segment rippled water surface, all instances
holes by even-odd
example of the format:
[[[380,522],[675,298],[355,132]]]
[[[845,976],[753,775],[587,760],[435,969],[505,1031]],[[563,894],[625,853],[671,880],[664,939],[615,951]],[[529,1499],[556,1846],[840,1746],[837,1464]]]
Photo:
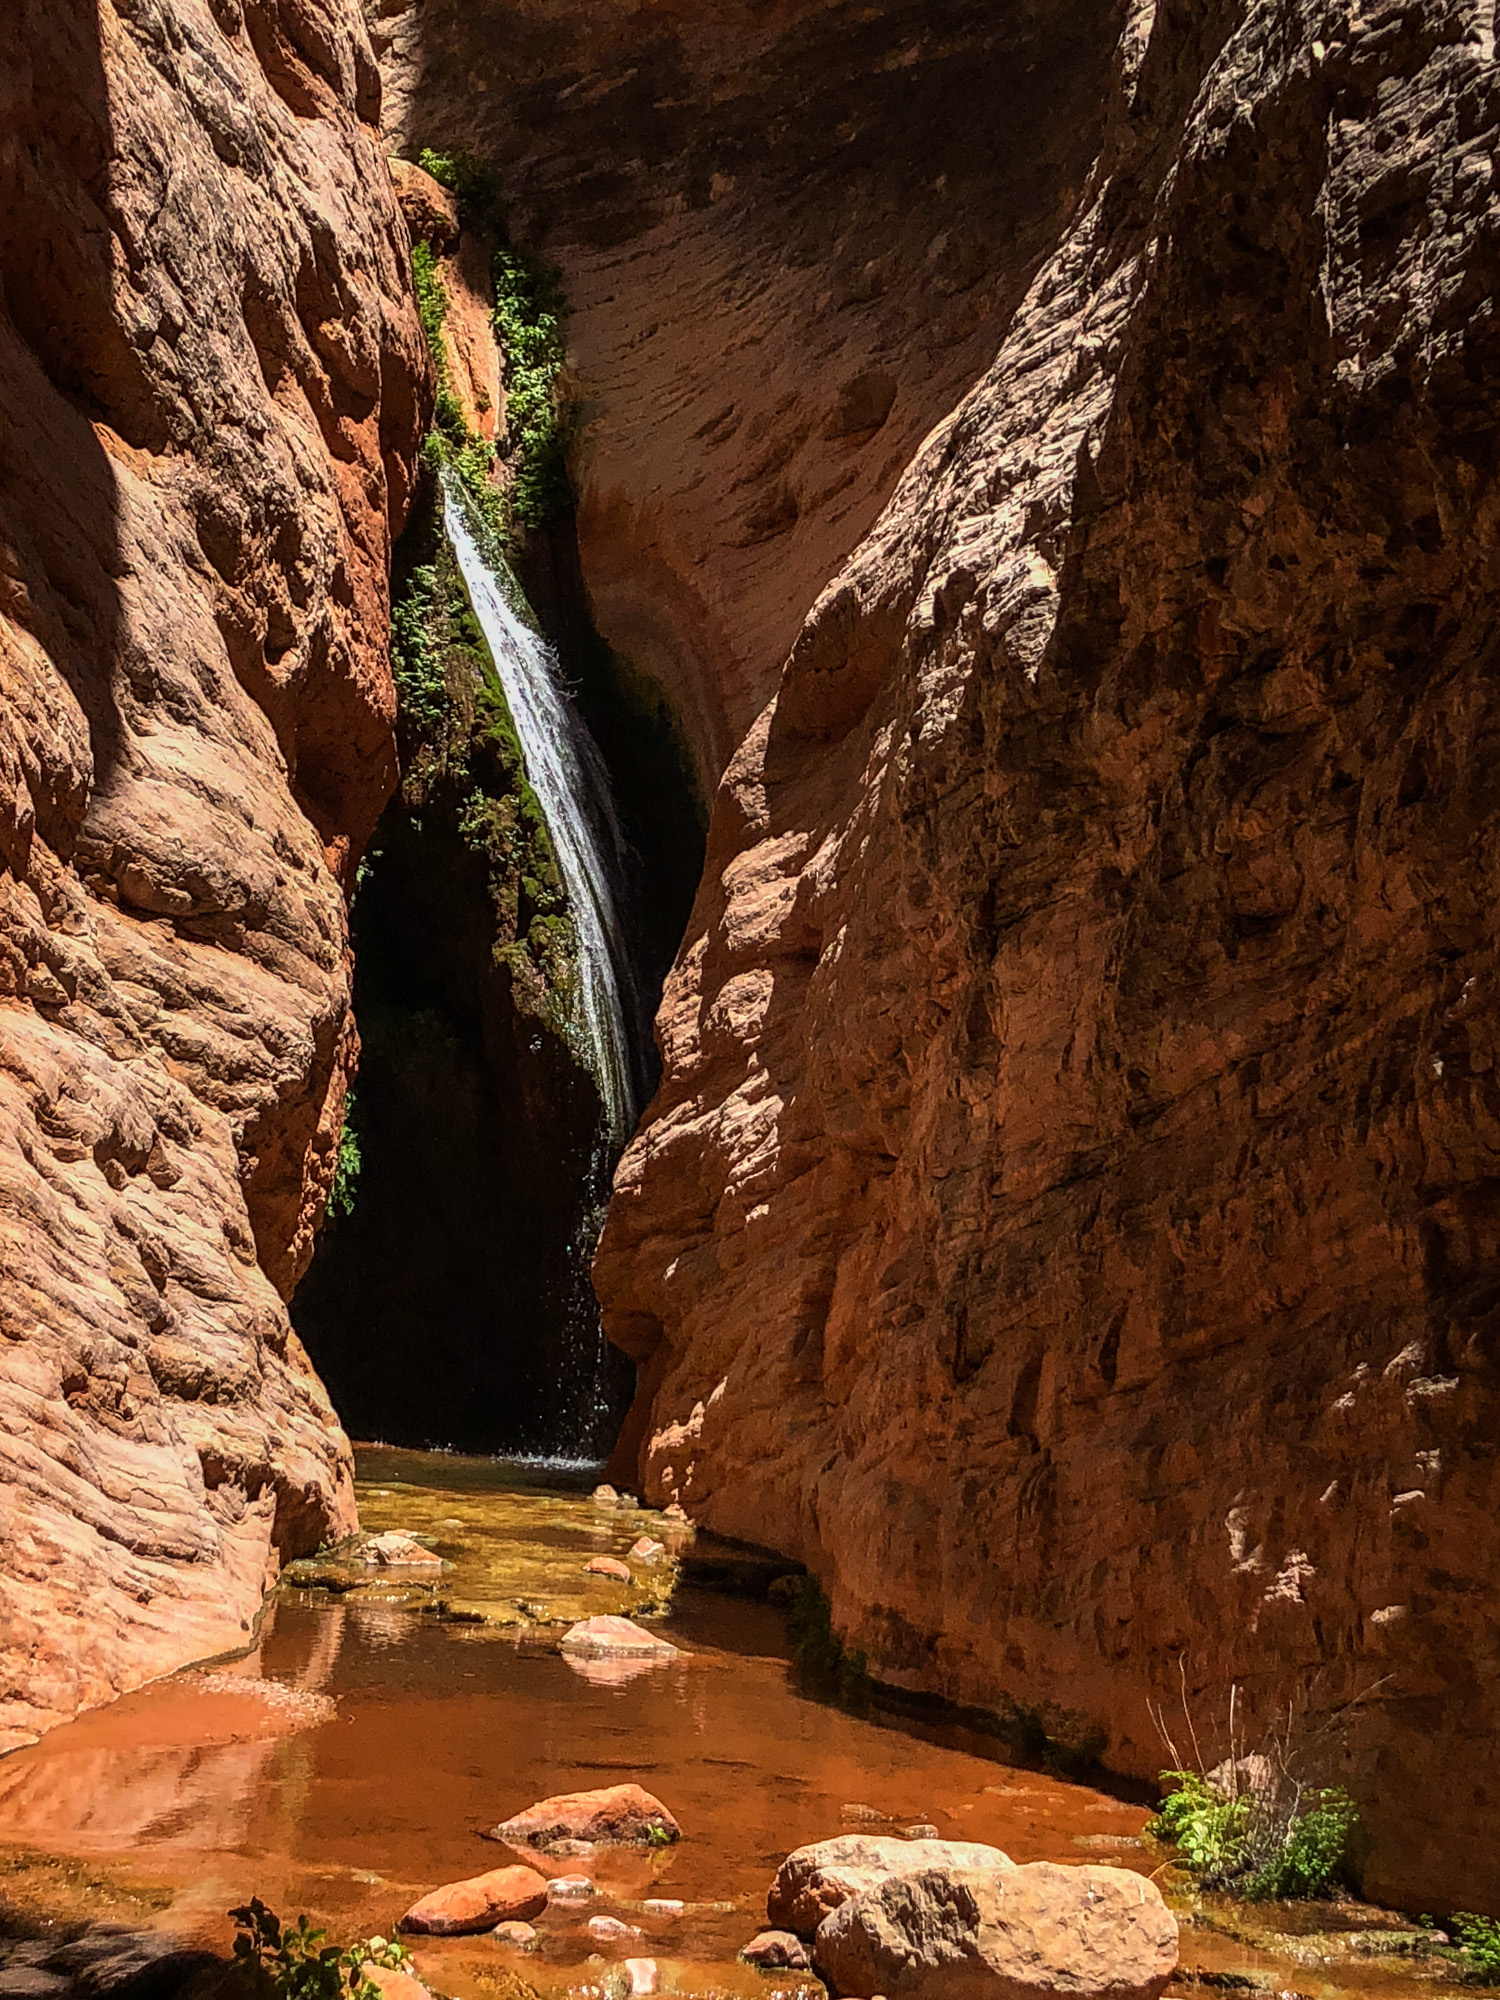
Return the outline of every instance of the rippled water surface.
[[[771,1605],[680,1587],[663,1618],[673,1564],[637,1565],[629,1587],[585,1575],[591,1554],[624,1554],[642,1530],[672,1540],[661,1516],[595,1509],[578,1475],[419,1454],[361,1453],[360,1513],[366,1529],[407,1528],[432,1541],[450,1565],[436,1580],[315,1566],[302,1572],[330,1588],[286,1588],[271,1602],[255,1652],[240,1662],[175,1677],[79,1719],[0,1763],[0,1830],[13,1849],[79,1859],[89,1868],[66,1878],[140,1888],[153,1925],[227,1941],[226,1909],[255,1892],[286,1914],[307,1910],[340,1935],[382,1933],[425,1890],[521,1858],[483,1837],[487,1828],[547,1794],[635,1780],[660,1797],[685,1829],[682,1843],[659,1853],[604,1849],[549,1865],[593,1876],[601,1893],[586,1907],[548,1909],[531,1953],[488,1939],[423,1942],[416,1954],[422,1976],[459,1999],[513,1991],[517,1974],[547,1991],[613,1991],[624,1956],[656,1957],[664,1990],[705,1995],[822,1993],[815,1980],[752,1973],[734,1955],[763,1923],[765,1888],[789,1848],[842,1832],[932,1823],[943,1836],[993,1842],[1022,1862],[1043,1858],[1160,1868],[1160,1851],[1139,1844],[1145,1809],[1040,1772],[1010,1768],[984,1739],[848,1714],[797,1693],[789,1673],[783,1617]],[[1413,1966],[1328,1961],[1314,1944],[1299,1962],[1264,1946],[1267,1915],[1237,1939],[1202,1925],[1184,1931],[1184,1966],[1241,1973],[1270,1992],[1416,1994],[1443,1990]],[[565,1621],[620,1609],[647,1618],[683,1650],[683,1658],[639,1672],[566,1660],[556,1649]],[[644,1935],[601,1957],[582,1926],[591,1914],[620,1915]],[[683,1900],[681,1917],[658,1917],[639,1908],[648,1896]]]

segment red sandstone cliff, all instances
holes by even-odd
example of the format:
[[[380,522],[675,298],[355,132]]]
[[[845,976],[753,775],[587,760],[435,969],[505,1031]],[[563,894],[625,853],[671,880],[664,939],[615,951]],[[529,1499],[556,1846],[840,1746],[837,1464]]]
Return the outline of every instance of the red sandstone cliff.
[[[636,1430],[643,1490],[714,1526],[806,1557],[878,1675],[992,1707],[1014,1701],[1140,1773],[1166,1762],[1147,1709],[1187,1691],[1201,1734],[1221,1720],[1231,1682],[1261,1717],[1289,1697],[1323,1712],[1379,1682],[1334,1738],[1330,1764],[1366,1807],[1370,1886],[1417,1907],[1500,1901],[1496,1270],[1500,1268],[1495,733],[1497,80],[1489,9],[1458,0],[1136,1],[1119,42],[1099,159],[1022,302],[991,327],[994,366],[920,450],[873,531],[814,607],[718,792],[705,884],[658,1022],[667,1076],[622,1169],[595,1275],[613,1337],[644,1364]]]
[[[395,777],[386,653],[388,559],[430,386],[378,124],[379,80],[352,0],[20,0],[0,34],[0,1256],[0,1748],[172,1665],[242,1643],[276,1559],[353,1525],[348,1444],[290,1328],[283,1301],[306,1263],[332,1168],[352,1047],[343,887]]]

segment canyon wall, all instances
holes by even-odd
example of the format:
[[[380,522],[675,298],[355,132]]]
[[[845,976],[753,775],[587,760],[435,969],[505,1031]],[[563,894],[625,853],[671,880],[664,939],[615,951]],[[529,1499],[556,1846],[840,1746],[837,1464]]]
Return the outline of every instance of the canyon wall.
[[[1488,0],[1134,0],[1096,111],[1075,122],[1098,156],[1013,311],[1002,282],[987,291],[992,367],[920,448],[872,531],[815,603],[718,790],[703,888],[657,1024],[666,1078],[621,1169],[595,1276],[612,1336],[642,1364],[630,1449],[649,1499],[805,1559],[830,1591],[835,1622],[884,1680],[1004,1710],[1131,1773],[1171,1763],[1152,1714],[1219,1751],[1232,1685],[1250,1738],[1290,1702],[1315,1775],[1349,1784],[1365,1810],[1365,1886],[1414,1908],[1500,1907],[1496,1444],[1500,1417],[1499,754],[1495,669],[1498,74]],[[782,642],[801,572],[792,561],[777,611],[698,665],[728,682],[707,740],[744,715],[754,651]],[[697,270],[656,300],[660,337],[700,300]],[[584,512],[626,511],[598,466]],[[632,504],[664,525],[673,508],[659,484]]]
[[[1099,143],[1110,52],[1119,33],[1120,0],[944,0],[785,0],[641,7],[627,0],[366,0],[393,151],[470,146],[499,177],[512,237],[558,263],[572,310],[568,342],[583,423],[577,525],[582,578],[595,625],[629,670],[669,697],[708,793],[773,688],[788,648],[820,589],[872,524],[917,445],[994,358],[996,334],[1075,201]]]
[[[353,1526],[349,1445],[290,1327],[284,1302],[306,1264],[330,1179],[353,1055],[344,890],[396,775],[386,641],[388,566],[432,389],[379,127],[379,79],[356,7],[343,0],[18,0],[0,35],[0,1257],[0,1750],[167,1667],[244,1643],[276,1561]]]

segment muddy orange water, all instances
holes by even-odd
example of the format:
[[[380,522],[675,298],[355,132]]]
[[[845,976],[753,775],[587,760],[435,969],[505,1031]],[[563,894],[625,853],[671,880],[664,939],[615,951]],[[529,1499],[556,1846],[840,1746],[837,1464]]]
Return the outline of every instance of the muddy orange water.
[[[1011,1767],[980,1738],[843,1712],[798,1693],[790,1677],[783,1617],[769,1605],[680,1587],[656,1624],[684,1657],[634,1674],[567,1661],[555,1650],[565,1620],[594,1611],[650,1612],[670,1595],[671,1562],[623,1587],[584,1573],[591,1554],[624,1553],[641,1530],[663,1532],[661,1516],[597,1510],[587,1496],[502,1464],[382,1450],[361,1453],[360,1513],[367,1529],[407,1527],[433,1543],[448,1565],[439,1581],[393,1574],[343,1594],[288,1585],[271,1601],[255,1651],[241,1661],[176,1676],[83,1717],[0,1762],[0,1836],[12,1847],[79,1859],[121,1887],[151,1890],[154,1926],[227,1943],[226,1909],[256,1893],[287,1915],[307,1910],[342,1938],[392,1932],[400,1913],[423,1891],[522,1858],[483,1836],[499,1821],[545,1795],[635,1779],[662,1799],[685,1829],[682,1843],[659,1853],[604,1849],[547,1863],[553,1873],[587,1873],[599,1892],[587,1904],[549,1907],[530,1952],[488,1938],[420,1943],[416,1969],[442,1992],[476,1999],[514,1990],[517,1975],[546,1992],[604,1996],[620,1990],[626,1956],[655,1958],[663,1992],[698,1995],[821,1995],[812,1977],[754,1974],[735,1955],[764,1921],[765,1889],[790,1848],[843,1832],[932,1824],[942,1836],[995,1843],[1018,1860],[1100,1861],[1159,1871],[1161,1851],[1140,1842],[1144,1808],[1046,1774]],[[1362,1954],[1393,1921],[1353,1906],[1299,1913],[1255,1918],[1200,1904],[1183,1932],[1185,1968],[1234,1973],[1265,1992],[1434,1995],[1439,1967]],[[596,1914],[621,1917],[641,1935],[601,1953],[583,1925]],[[644,1910],[647,1898],[681,1900],[680,1916]]]

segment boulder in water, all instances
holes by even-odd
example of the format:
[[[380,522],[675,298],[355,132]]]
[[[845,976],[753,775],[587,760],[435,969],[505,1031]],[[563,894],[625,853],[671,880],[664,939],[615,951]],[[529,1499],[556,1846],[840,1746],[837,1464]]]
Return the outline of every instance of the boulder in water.
[[[615,1488],[608,1484],[601,1484],[593,1490],[591,1497],[595,1507],[613,1510],[620,1505],[620,1496]]]
[[[803,1971],[810,1969],[811,1962],[807,1947],[794,1933],[782,1930],[766,1930],[757,1934],[738,1954],[742,1960],[760,1969],[786,1969]]]
[[[587,1934],[597,1943],[615,1943],[642,1936],[641,1930],[618,1918],[605,1915],[601,1915],[590,1919],[586,1926]]]
[[[808,1845],[793,1852],[781,1865],[766,1901],[769,1925],[810,1936],[829,1913],[845,1901],[894,1876],[913,1874],[923,1869],[1008,1868],[1015,1866],[1000,1849],[978,1843],[913,1840],[892,1836],[847,1835]]]
[[[443,1886],[417,1901],[399,1921],[402,1931],[431,1935],[461,1935],[493,1930],[498,1923],[529,1918],[544,1911],[548,1900],[547,1882],[537,1871],[522,1865],[513,1865]]]
[[[591,1559],[585,1567],[587,1573],[606,1577],[626,1583],[631,1582],[631,1572],[627,1564],[618,1558],[600,1555]]]
[[[538,1934],[534,1926],[526,1922],[513,1920],[498,1924],[490,1934],[496,1939],[520,1949],[533,1948]]]
[[[988,1868],[929,1867],[913,1874],[894,1875],[842,1903],[817,1927],[813,1959],[822,1976],[843,1993],[878,1993],[901,2000],[1045,2000],[1064,1993],[1072,2000],[1157,2000],[1178,1964],[1178,1928],[1153,1881],[1133,1872],[1105,1867],[1033,1863],[1024,1867]]]
[[[490,1837],[520,1845],[536,1847],[568,1841],[624,1845],[647,1845],[680,1840],[681,1828],[662,1803],[638,1785],[627,1784],[546,1798],[495,1827]]]
[[[365,1540],[359,1551],[359,1559],[368,1565],[435,1568],[442,1567],[442,1559],[406,1532],[389,1531]]]
[[[669,1642],[650,1633],[630,1620],[620,1616],[604,1615],[583,1620],[571,1627],[561,1642],[561,1649],[565,1655],[588,1659],[666,1660],[680,1656],[680,1650]]]

